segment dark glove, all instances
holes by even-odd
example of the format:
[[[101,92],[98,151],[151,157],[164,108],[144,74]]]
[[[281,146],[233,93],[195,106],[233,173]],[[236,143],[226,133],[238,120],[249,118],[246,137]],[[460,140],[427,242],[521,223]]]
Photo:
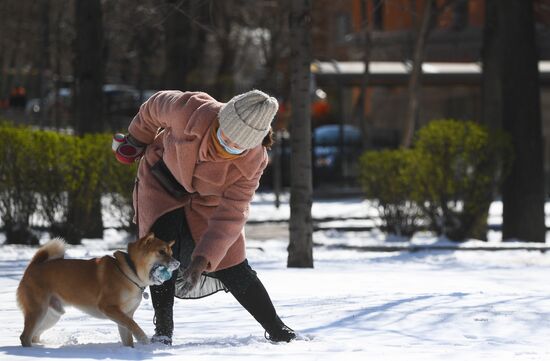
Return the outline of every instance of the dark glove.
[[[130,134],[125,135],[120,133],[118,133],[113,136],[112,149],[115,154],[117,160],[124,164],[131,164],[140,159],[143,154],[145,150],[146,144],[140,142],[136,139]]]
[[[206,269],[208,265],[208,261],[202,256],[198,256],[193,258],[192,262],[182,274],[178,281],[181,285],[180,288],[184,295],[186,294],[196,287],[202,274]]]

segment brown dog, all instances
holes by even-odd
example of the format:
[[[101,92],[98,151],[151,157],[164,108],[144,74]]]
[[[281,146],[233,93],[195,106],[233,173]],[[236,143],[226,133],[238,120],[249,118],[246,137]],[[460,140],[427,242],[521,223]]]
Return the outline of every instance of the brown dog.
[[[153,269],[160,264],[172,270],[177,269],[180,263],[172,257],[171,247],[175,241],[167,243],[150,234],[128,245],[128,253],[117,251],[112,255],[88,260],[64,259],[65,244],[60,238],[50,241],[39,249],[30,262],[17,289],[17,299],[24,316],[24,329],[20,337],[22,346],[31,346],[32,342],[39,342],[40,335],[56,323],[64,312],[64,305],[71,305],[95,317],[108,318],[117,323],[123,346],[133,346],[132,334],[140,343],[148,343],[149,339],[133,319],[133,314],[140,304],[145,286],[164,283]]]

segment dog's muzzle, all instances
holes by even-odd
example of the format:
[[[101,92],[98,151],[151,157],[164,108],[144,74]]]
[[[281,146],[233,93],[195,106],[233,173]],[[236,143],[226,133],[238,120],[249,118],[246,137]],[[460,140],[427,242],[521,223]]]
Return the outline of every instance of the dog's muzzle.
[[[172,278],[173,271],[179,269],[180,262],[172,258],[170,262],[167,265],[157,264],[153,266],[150,272],[150,278],[154,284],[159,285],[167,281]]]

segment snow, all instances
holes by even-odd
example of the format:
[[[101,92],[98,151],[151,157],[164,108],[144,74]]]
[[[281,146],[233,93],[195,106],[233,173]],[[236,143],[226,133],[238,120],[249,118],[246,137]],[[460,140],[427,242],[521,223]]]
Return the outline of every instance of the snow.
[[[400,239],[389,238],[376,231],[346,232],[328,230],[314,233],[314,269],[286,269],[288,237],[281,231],[264,234],[249,240],[248,258],[269,292],[282,319],[300,334],[300,339],[287,344],[272,344],[264,339],[261,327],[229,294],[221,293],[199,300],[176,300],[174,346],[138,345],[133,349],[121,346],[116,325],[111,321],[92,318],[71,307],[55,327],[43,334],[43,344],[23,349],[18,342],[22,328],[22,315],[15,302],[15,290],[27,263],[36,249],[31,247],[4,245],[0,247],[0,316],[4,324],[0,337],[0,360],[28,361],[37,358],[44,360],[264,360],[409,360],[550,360],[550,289],[548,278],[550,271],[550,257],[546,252],[521,250],[505,251],[432,250],[417,252],[363,252],[333,247],[337,245],[393,245],[406,243]],[[376,222],[376,213],[368,201],[353,199],[313,202],[314,218],[354,217],[370,217],[365,222]],[[128,234],[111,229],[106,231],[104,240],[86,240],[82,246],[68,246],[67,256],[71,258],[88,258],[104,255],[125,247]],[[274,209],[272,195],[259,194],[251,207],[251,220],[256,221],[280,221],[289,216],[288,197],[284,197],[280,209]],[[136,322],[151,336],[154,330],[152,305],[150,299],[143,301],[135,316]],[[411,244],[438,246],[450,242],[420,233]],[[499,248],[499,232],[492,232],[489,244]],[[492,206],[490,220],[499,218],[499,203]],[[471,240],[462,247],[477,246],[479,241]],[[519,248],[525,244],[514,242]]]

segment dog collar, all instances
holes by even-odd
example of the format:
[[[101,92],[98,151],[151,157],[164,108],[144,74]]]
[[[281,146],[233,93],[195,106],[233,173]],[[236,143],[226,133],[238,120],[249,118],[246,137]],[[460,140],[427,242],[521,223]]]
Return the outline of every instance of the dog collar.
[[[131,259],[128,253],[123,252],[123,256],[124,256],[126,262],[134,274],[137,276],[137,270],[135,265]]]
[[[137,287],[141,290],[143,298],[148,299],[149,298],[148,294],[145,290],[146,286],[141,286],[126,274],[119,265],[119,263],[117,259],[116,262],[117,267],[121,273]],[[133,273],[137,276],[137,271],[135,265],[129,256],[129,254],[124,252],[119,252],[123,254],[126,263]]]

